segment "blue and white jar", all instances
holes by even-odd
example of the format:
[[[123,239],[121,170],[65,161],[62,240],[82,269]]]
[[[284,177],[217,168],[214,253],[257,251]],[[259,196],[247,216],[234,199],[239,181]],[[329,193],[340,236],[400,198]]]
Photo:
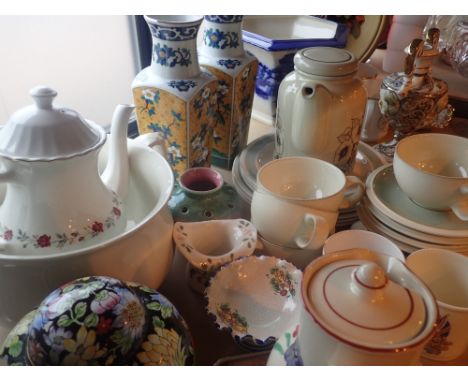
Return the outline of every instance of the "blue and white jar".
[[[200,64],[218,78],[217,102],[214,114],[214,129],[212,147],[212,153],[213,163],[220,167],[230,169],[235,158],[246,145],[248,136],[256,76],[258,67],[258,60],[252,55],[244,51],[241,30],[243,16],[235,15],[216,15],[212,16],[205,16],[202,41],[199,53]]]
[[[177,179],[182,172],[191,167],[211,166],[211,145],[213,132],[217,85],[216,78],[208,72],[201,69],[198,62],[196,38],[203,16],[144,16],[152,35],[152,61],[150,66],[142,70],[135,78],[132,84],[132,88],[136,109],[138,128],[140,134],[154,133],[165,143],[166,157]]]

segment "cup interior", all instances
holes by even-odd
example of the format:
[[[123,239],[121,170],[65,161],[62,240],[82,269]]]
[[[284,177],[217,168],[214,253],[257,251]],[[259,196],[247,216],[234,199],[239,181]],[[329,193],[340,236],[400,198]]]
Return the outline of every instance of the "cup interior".
[[[456,178],[468,178],[468,139],[456,136],[444,134],[419,134],[405,138],[397,145],[396,152],[402,161],[423,172],[443,177]]]
[[[239,245],[240,237],[239,239],[240,234],[239,230],[235,229],[234,230],[228,229],[223,225],[211,225],[209,233],[210,237],[208,241],[206,237],[207,236],[199,234],[191,236],[190,243],[196,250],[204,255],[211,257],[221,256],[227,254],[235,249]]]
[[[462,255],[447,250],[435,249],[423,249],[412,253],[407,259],[407,265],[432,291],[437,301],[451,306],[464,309],[468,309],[468,259]]]
[[[390,240],[376,233],[363,230],[346,230],[334,234],[326,240],[323,249],[323,255],[334,252],[344,250],[356,248],[365,248],[375,253],[396,258],[405,263],[405,257],[399,248]]]
[[[285,157],[270,162],[260,168],[257,177],[257,184],[269,192],[287,199],[300,200],[308,200],[323,199],[331,196],[339,192],[344,188],[346,181],[344,174],[335,166],[327,162],[315,158],[305,157]]]

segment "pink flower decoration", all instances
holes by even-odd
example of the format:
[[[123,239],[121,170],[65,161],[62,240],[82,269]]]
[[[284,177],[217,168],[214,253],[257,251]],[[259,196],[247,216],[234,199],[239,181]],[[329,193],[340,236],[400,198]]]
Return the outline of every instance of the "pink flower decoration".
[[[104,231],[103,226],[103,224],[99,222],[96,222],[96,221],[92,224],[92,228],[93,232],[102,232]]]
[[[106,296],[106,297],[100,300],[94,299],[96,300],[93,300],[90,306],[91,310],[95,313],[99,315],[103,313],[108,310],[111,310],[114,306],[120,302],[120,296],[114,293],[109,292]]]
[[[118,217],[122,216],[121,215],[121,212],[119,208],[115,207],[113,207],[113,214]]]
[[[13,234],[12,230],[6,230],[3,234],[3,239],[7,241],[9,241],[13,238]]]
[[[45,234],[36,239],[37,245],[43,248],[45,247],[49,247],[51,244],[50,239],[51,241],[51,236]]]

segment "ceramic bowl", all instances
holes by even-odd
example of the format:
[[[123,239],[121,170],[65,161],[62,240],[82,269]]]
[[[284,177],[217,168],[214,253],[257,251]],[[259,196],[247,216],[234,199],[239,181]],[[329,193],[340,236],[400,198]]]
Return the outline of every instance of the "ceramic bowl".
[[[100,276],[94,276],[75,280],[64,285],[50,293],[35,310],[26,315],[9,334],[0,351],[0,356],[5,358],[8,364],[37,365],[187,365],[193,364],[192,338],[185,322],[172,304],[162,295],[155,290],[139,284],[122,282],[116,279]]]
[[[400,141],[396,147],[393,163],[394,173],[398,184],[405,194],[421,207],[436,210],[452,210],[459,219],[468,221],[468,138],[445,134],[416,134]]]
[[[399,247],[390,240],[376,233],[364,230],[354,230],[347,230],[336,233],[326,240],[322,251],[324,256],[333,252],[334,252],[352,249],[364,248],[374,252],[398,259],[404,263],[405,261],[405,257]]]
[[[155,151],[129,140],[129,155],[130,177],[129,191],[126,201],[128,208],[128,221],[124,232],[118,236],[97,245],[74,251],[48,255],[40,255],[24,257],[0,254],[0,342],[18,319],[35,308],[48,293],[69,280],[90,275],[104,275],[124,280],[138,282],[156,289],[162,283],[172,263],[173,255],[172,233],[173,222],[167,203],[173,188],[173,174],[167,162]],[[107,144],[100,158],[100,164],[103,168],[106,161]]]
[[[250,256],[233,262],[223,267],[212,279],[210,285],[206,290],[205,294],[208,300],[207,311],[215,317],[216,324],[221,328],[230,329],[233,337],[240,346],[252,351],[265,350],[271,348],[276,340],[292,323],[297,322],[300,303],[299,289],[302,276],[302,272],[286,261],[267,256]]]
[[[303,48],[315,46],[324,46],[345,47],[348,31],[344,25],[310,16],[245,16],[243,23],[243,38],[245,49],[254,54],[259,61],[252,115],[263,122],[272,125],[275,119],[276,107],[276,100],[279,86],[283,78],[294,69],[293,57],[296,52]]]
[[[255,251],[257,240],[257,230],[249,221],[242,219],[228,219],[226,220],[217,220],[198,222],[186,222],[188,223],[177,222],[174,226],[173,236],[177,249],[188,261],[186,273],[190,287],[197,292],[203,294],[205,289],[209,285],[209,281],[219,267],[239,258],[251,255]]]

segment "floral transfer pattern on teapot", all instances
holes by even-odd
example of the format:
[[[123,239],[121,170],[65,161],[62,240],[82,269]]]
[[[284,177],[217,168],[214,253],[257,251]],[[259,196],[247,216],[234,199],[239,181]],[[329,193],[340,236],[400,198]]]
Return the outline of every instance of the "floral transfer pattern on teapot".
[[[91,222],[79,230],[74,230],[70,232],[52,233],[51,232],[31,233],[21,229],[16,230],[12,230],[0,223],[0,237],[6,242],[10,242],[14,240],[18,241],[23,248],[27,248],[31,246],[35,248],[41,248],[54,247],[60,249],[74,244],[78,242],[82,242],[99,235],[109,229],[115,227],[116,223],[121,217],[121,208],[123,204],[121,200],[114,193],[113,203],[113,207],[106,219],[102,221],[96,220]]]

